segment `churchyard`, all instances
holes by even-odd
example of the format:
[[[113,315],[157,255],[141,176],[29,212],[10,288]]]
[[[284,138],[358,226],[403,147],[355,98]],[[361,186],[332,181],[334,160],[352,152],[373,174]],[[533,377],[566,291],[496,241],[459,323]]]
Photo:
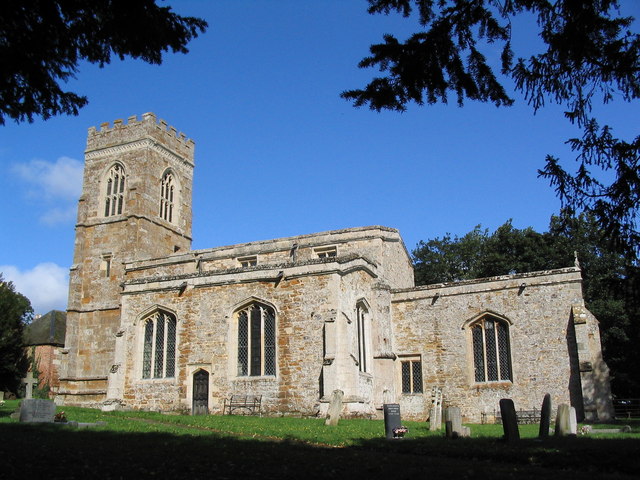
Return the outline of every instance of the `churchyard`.
[[[431,431],[428,422],[401,422],[409,429],[403,439],[385,439],[385,423],[381,420],[340,420],[336,426],[325,425],[325,419],[308,418],[213,415],[204,416],[172,415],[150,412],[112,412],[70,407],[57,407],[57,416],[79,424],[41,423],[24,423],[10,416],[18,407],[18,401],[7,401],[0,408],[0,456],[3,460],[0,474],[2,478],[28,478],[36,475],[51,478],[205,478],[317,478],[353,476],[371,478],[416,478],[450,476],[458,478],[582,478],[589,476],[605,479],[637,478],[640,471],[640,422],[632,420],[623,423],[631,426],[631,433],[612,433],[623,425],[593,425],[591,433],[581,434],[584,425],[578,425],[578,436],[538,438],[539,424],[519,425],[519,441],[504,442],[502,424],[468,425],[471,438],[446,438],[444,429]],[[595,429],[608,429],[610,433],[597,434]]]

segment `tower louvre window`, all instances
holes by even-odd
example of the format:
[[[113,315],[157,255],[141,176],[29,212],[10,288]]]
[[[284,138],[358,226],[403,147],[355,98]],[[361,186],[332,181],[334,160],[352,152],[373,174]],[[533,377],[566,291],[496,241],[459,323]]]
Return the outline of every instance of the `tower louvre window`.
[[[111,167],[106,181],[105,200],[105,204],[104,217],[119,215],[123,214],[124,202],[124,195],[126,178],[123,166],[116,164]]]
[[[175,184],[172,172],[167,172],[163,177],[161,184],[161,195],[159,216],[163,219],[171,223],[173,222],[174,216],[174,206]]]

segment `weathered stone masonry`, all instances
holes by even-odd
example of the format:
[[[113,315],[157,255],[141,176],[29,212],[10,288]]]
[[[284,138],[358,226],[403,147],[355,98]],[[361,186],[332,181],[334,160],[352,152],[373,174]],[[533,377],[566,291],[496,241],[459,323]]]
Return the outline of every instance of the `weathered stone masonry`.
[[[194,143],[150,113],[88,131],[83,192],[79,202],[74,262],[71,271],[66,344],[59,397],[72,404],[100,404],[104,407],[221,412],[224,399],[235,393],[263,394],[263,411],[273,414],[318,415],[326,412],[332,390],[343,390],[345,415],[378,416],[384,402],[400,402],[404,418],[427,419],[432,387],[442,387],[446,404],[460,407],[466,420],[476,421],[494,412],[501,397],[513,398],[518,408],[538,407],[545,393],[551,393],[554,403],[571,403],[585,417],[607,419],[611,411],[607,369],[601,355],[597,320],[584,308],[579,267],[415,288],[410,257],[397,230],[378,226],[349,229],[191,251],[191,193],[194,162]]]

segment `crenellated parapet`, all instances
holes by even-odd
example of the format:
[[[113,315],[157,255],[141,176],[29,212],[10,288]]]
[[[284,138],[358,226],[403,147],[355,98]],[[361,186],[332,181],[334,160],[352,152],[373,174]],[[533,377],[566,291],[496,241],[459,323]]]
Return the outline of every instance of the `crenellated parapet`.
[[[158,120],[154,113],[143,113],[141,120],[135,115],[129,117],[126,123],[121,119],[115,120],[112,125],[108,122],[102,123],[99,128],[91,127],[88,130],[86,153],[88,155],[92,152],[126,144],[144,139],[156,141],[190,163],[193,163],[195,142],[162,119]]]

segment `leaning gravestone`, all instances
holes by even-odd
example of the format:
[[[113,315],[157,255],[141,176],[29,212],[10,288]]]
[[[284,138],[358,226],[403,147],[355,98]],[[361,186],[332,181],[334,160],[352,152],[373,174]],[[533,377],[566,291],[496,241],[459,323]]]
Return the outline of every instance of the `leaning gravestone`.
[[[546,393],[544,397],[541,410],[541,415],[539,431],[539,438],[544,438],[548,437],[549,433],[551,414],[551,399],[550,394]]]
[[[499,402],[503,427],[505,441],[508,443],[514,442],[519,440],[519,432],[516,412],[513,400],[509,399],[501,399]]]
[[[400,408],[399,404],[383,404],[384,419],[386,439],[398,438],[394,432],[395,429],[399,429],[401,427],[401,423]]]
[[[330,404],[326,420],[325,421],[325,425],[336,426],[338,423],[342,409],[342,401],[344,396],[344,392],[340,390],[334,390],[332,393]]]
[[[56,405],[53,401],[44,399],[23,399],[21,403],[19,421],[29,423],[53,423],[56,409]]]
[[[555,436],[565,436],[570,434],[570,409],[569,405],[565,404],[560,404],[557,411],[555,429]]]

